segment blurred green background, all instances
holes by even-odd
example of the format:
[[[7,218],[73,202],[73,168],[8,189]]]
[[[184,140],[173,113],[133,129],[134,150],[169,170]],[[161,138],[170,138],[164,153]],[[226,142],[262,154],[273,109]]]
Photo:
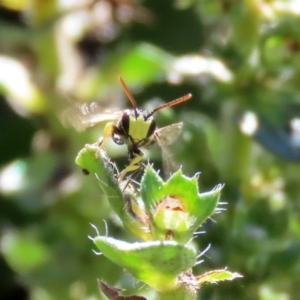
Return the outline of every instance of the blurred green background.
[[[202,192],[209,190],[219,183],[225,183],[221,201],[226,203],[226,211],[215,216],[200,229],[207,231],[194,240],[201,250],[212,244],[204,262],[195,268],[194,274],[225,267],[244,275],[242,279],[210,286],[203,286],[199,293],[200,300],[235,299],[284,300],[299,299],[300,289],[300,3],[296,0],[179,0],[175,1],[163,0],[79,0],[1,0],[0,5],[0,296],[1,300],[106,299],[98,290],[96,279],[102,278],[111,284],[151,298],[150,291],[104,257],[98,257],[92,252],[93,244],[86,236],[95,234],[89,223],[95,224],[101,232],[105,232],[104,220],[108,222],[109,235],[130,241],[134,238],[124,231],[110,210],[107,200],[101,193],[92,177],[83,175],[73,160],[85,143],[94,143],[101,134],[103,124],[79,133],[68,123],[77,117],[79,103],[98,101],[101,107],[127,108],[129,104],[117,80],[118,74],[122,77],[135,97],[138,104],[149,109],[190,92],[194,97],[188,102],[156,114],[158,126],[184,121],[184,129],[180,137],[171,148],[174,157],[188,176],[201,171],[199,183]],[[121,169],[127,163],[126,149],[109,142],[107,151]],[[154,147],[149,153],[158,170],[161,166],[160,151]]]

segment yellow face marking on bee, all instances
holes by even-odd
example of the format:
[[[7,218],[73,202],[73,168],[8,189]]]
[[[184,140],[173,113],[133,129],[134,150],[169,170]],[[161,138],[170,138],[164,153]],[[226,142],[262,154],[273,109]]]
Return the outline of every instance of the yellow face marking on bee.
[[[129,129],[128,133],[132,138],[134,142],[138,144],[139,142],[148,138],[149,138],[148,135],[149,130],[152,120],[147,120],[145,121],[143,116],[141,115],[140,115],[136,118],[130,115],[129,124]]]

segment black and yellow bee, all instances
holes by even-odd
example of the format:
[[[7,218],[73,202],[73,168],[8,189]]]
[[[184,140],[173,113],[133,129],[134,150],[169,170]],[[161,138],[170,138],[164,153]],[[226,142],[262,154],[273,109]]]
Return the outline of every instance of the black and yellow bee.
[[[168,151],[166,147],[174,142],[178,138],[183,126],[183,122],[172,124],[162,128],[158,128],[154,119],[153,114],[165,108],[173,106],[184,102],[190,99],[193,95],[189,94],[167,103],[156,108],[150,113],[143,109],[138,108],[134,98],[121,77],[118,77],[120,83],[124,91],[132,104],[132,108],[124,110],[106,110],[100,113],[93,113],[93,109],[90,110],[86,108],[82,109],[83,114],[81,118],[81,129],[93,126],[98,123],[111,120],[104,126],[103,136],[99,139],[98,144],[102,148],[109,137],[118,145],[127,145],[130,164],[119,173],[119,181],[123,180],[128,173],[138,170],[141,166],[141,162],[143,159],[143,153],[140,148],[149,146],[152,144],[157,143],[162,149],[164,165],[167,169],[172,162]]]

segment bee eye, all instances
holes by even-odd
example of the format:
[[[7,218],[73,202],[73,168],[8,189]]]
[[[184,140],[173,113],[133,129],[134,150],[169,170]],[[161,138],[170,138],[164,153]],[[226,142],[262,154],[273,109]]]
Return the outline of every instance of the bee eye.
[[[129,115],[125,112],[122,117],[121,122],[122,127],[125,134],[128,134],[129,130],[129,125],[130,119]]]

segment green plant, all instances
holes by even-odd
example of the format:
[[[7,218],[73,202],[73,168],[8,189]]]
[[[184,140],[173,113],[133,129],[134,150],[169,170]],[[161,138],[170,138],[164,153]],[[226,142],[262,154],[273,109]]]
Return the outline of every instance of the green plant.
[[[133,243],[129,243],[106,236],[102,236],[97,232],[97,236],[91,239],[101,252],[112,261],[128,271],[137,279],[147,284],[156,291],[158,299],[189,300],[196,299],[198,289],[205,283],[213,283],[224,280],[231,280],[242,276],[237,273],[233,273],[226,270],[214,270],[195,277],[191,268],[197,264],[197,260],[202,255],[198,255],[194,246],[190,243],[196,231],[213,213],[217,211],[222,185],[216,186],[211,192],[199,193],[198,186],[198,176],[186,177],[180,169],[172,175],[167,181],[163,181],[150,164],[146,166],[138,189],[129,181],[118,182],[115,175],[115,166],[107,156],[104,150],[94,145],[88,145],[80,151],[76,159],[76,163],[83,168],[86,174],[94,175],[100,188],[108,197],[111,206],[122,222],[125,228],[137,237],[141,241]],[[100,282],[101,290],[111,299],[140,299],[133,296],[124,297],[119,295],[119,290]]]

